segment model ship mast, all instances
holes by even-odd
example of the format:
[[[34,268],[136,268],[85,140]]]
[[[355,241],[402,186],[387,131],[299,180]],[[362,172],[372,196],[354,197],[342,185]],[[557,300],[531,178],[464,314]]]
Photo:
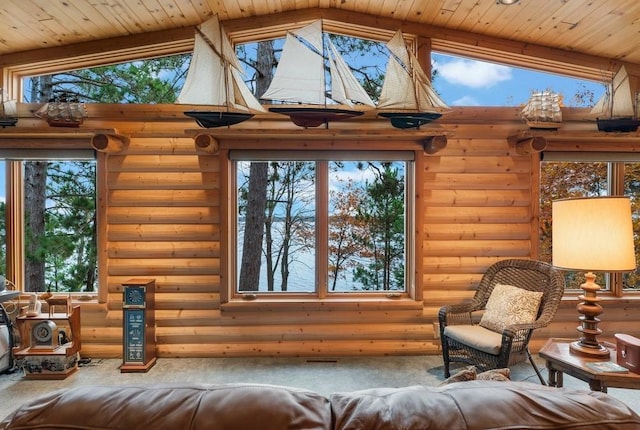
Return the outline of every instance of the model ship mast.
[[[304,127],[311,127],[364,114],[362,110],[355,110],[356,103],[371,107],[376,106],[353,75],[351,71],[328,38],[325,45],[321,19],[300,29],[288,31],[282,53],[271,84],[262,97],[262,99],[282,102],[282,106],[270,108],[270,111],[288,115],[295,124]],[[331,78],[329,96],[326,89],[325,59],[328,59]],[[339,105],[345,105],[351,109],[344,109]]]
[[[74,97],[69,98],[66,94],[55,97],[51,99],[35,112],[35,116],[45,119],[50,126],[55,127],[78,127],[88,115],[85,108],[84,104]]]
[[[638,97],[639,93],[638,84],[632,85],[632,81],[623,64],[607,86],[605,93],[592,109],[591,115],[596,117],[599,131],[608,131],[629,132],[637,130],[640,123],[638,119],[638,106],[639,102]]]
[[[254,116],[254,112],[264,112],[263,108],[246,85],[241,75],[242,68],[233,48],[216,15],[198,26],[196,30],[193,54],[185,82],[181,92],[177,99],[177,103],[182,104],[198,105],[199,109],[186,111],[185,115],[194,118],[199,125],[206,128],[232,125],[249,119]]]
[[[378,115],[388,118],[393,126],[399,128],[415,128],[439,118],[450,109],[431,87],[431,81],[420,65],[416,56],[407,47],[402,33],[399,29],[387,44],[390,54],[385,77],[378,105]]]
[[[558,129],[561,125],[562,121],[561,100],[560,95],[550,90],[534,91],[526,106],[522,109],[522,115],[530,128],[539,129]]]

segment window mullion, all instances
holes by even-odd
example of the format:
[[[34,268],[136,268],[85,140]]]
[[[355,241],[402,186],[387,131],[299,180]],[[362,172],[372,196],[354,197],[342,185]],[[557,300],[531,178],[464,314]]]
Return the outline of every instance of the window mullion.
[[[318,161],[316,164],[316,254],[316,287],[319,298],[326,298],[328,290],[328,215],[329,211],[328,206],[328,161]]]
[[[20,161],[6,161],[6,181],[7,187],[6,210],[6,220],[5,224],[6,232],[6,277],[10,280],[21,290],[24,288],[24,187],[23,163]]]
[[[624,195],[625,179],[625,164],[621,162],[612,162],[608,164],[609,188],[609,195],[616,196]],[[610,290],[614,296],[622,297],[623,291],[623,273],[608,273]]]

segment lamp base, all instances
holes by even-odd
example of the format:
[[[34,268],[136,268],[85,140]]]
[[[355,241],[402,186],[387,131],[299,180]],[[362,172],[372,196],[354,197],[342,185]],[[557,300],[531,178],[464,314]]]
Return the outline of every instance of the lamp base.
[[[583,345],[581,341],[574,341],[569,346],[571,352],[578,354],[584,355],[601,358],[606,358],[610,356],[610,352],[609,349],[599,344],[596,346],[587,346]]]

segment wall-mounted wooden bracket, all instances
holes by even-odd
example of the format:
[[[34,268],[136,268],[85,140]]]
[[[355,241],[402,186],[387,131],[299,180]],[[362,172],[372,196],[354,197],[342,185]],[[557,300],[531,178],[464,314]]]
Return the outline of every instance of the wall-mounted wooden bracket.
[[[547,139],[542,136],[534,136],[527,132],[521,132],[515,135],[512,135],[507,138],[509,145],[514,147],[517,153],[521,155],[528,155],[535,152],[543,151],[547,145]]]
[[[446,135],[433,135],[435,136],[430,136],[423,139],[422,143],[423,143],[424,152],[428,154],[432,155],[438,152],[446,147],[448,140]]]
[[[128,139],[127,137],[116,134],[96,133],[91,139],[91,146],[96,150],[101,152],[110,153],[118,153],[122,151],[129,143]]]
[[[217,154],[220,148],[220,144],[218,140],[213,136],[209,134],[197,134],[194,138],[195,146],[198,151],[203,151],[209,154]]]

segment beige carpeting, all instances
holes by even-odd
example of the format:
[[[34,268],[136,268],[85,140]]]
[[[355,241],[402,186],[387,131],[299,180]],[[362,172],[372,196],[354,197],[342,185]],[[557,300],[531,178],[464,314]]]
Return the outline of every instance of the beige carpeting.
[[[121,361],[114,359],[103,360],[95,359],[64,380],[26,380],[20,372],[0,375],[0,418],[3,418],[19,405],[35,396],[57,389],[78,386],[141,384],[166,382],[173,383],[230,383],[239,382],[287,385],[309,389],[326,396],[335,391],[350,391],[378,387],[397,387],[422,384],[433,386],[444,380],[442,362],[440,356],[399,356],[395,357],[344,357],[333,359],[305,358],[199,358],[179,359],[161,358],[148,373],[121,373],[119,369]],[[611,388],[608,392],[640,413],[640,391],[617,389]],[[532,367],[527,363],[521,363],[511,368],[512,380],[540,383]],[[565,375],[565,387],[588,390],[588,384]],[[539,357],[536,361],[545,379],[547,374],[543,361]]]

